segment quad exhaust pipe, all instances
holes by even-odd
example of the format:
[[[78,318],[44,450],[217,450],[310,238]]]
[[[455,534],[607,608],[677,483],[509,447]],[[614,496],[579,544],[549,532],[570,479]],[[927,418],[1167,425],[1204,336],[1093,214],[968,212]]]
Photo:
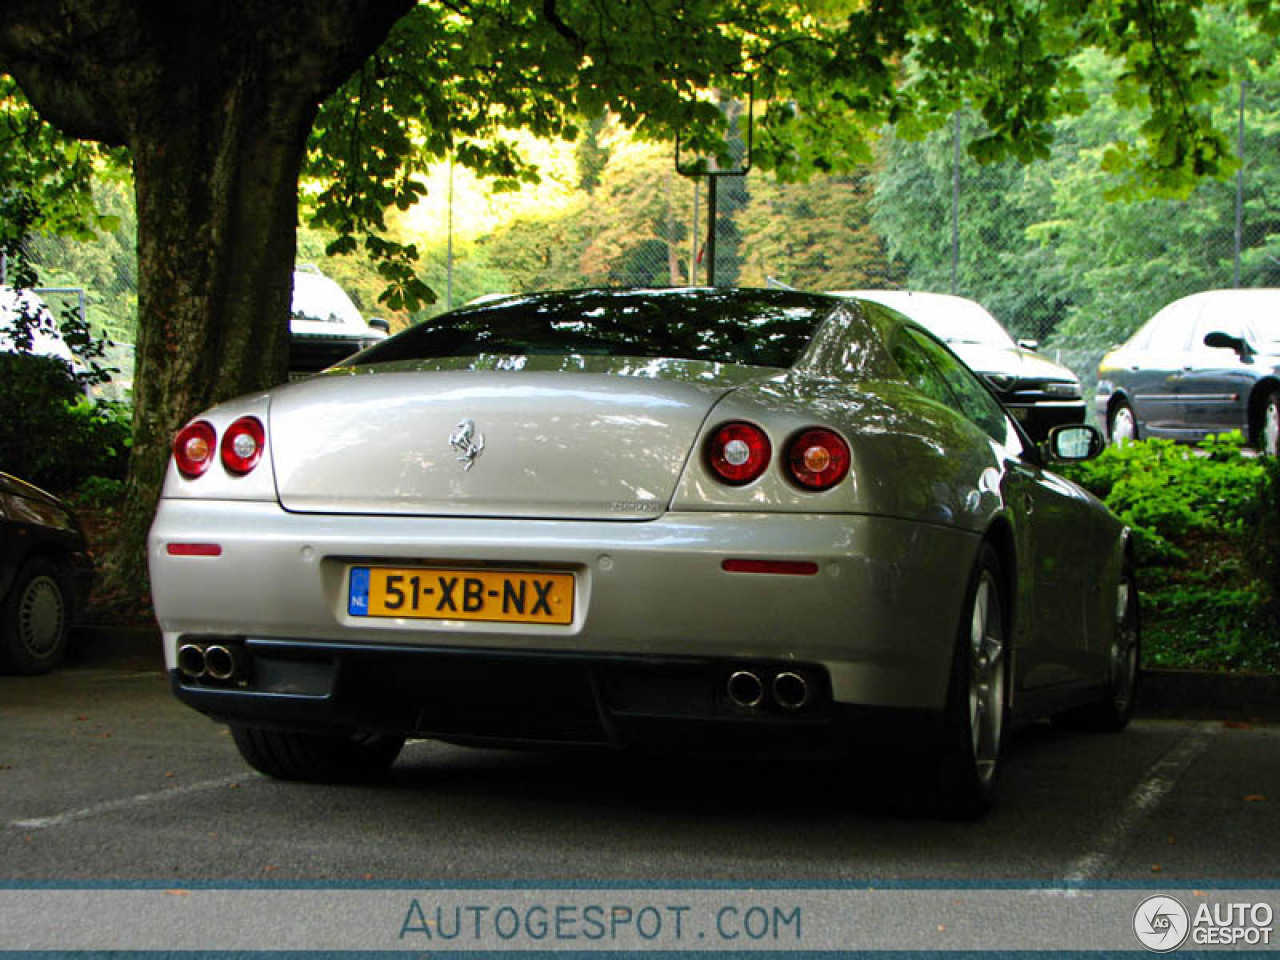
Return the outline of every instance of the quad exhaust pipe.
[[[218,681],[240,680],[247,675],[250,659],[243,647],[233,644],[199,644],[189,643],[181,645],[177,652],[177,666],[180,673],[188,680],[208,679]]]
[[[808,682],[804,676],[792,671],[782,671],[775,674],[769,682],[759,674],[750,670],[738,670],[731,674],[726,685],[726,693],[731,703],[740,708],[751,709],[764,705],[767,690],[771,695],[773,701],[786,712],[800,710],[810,702],[811,696]]]
[[[758,706],[763,702],[765,690],[764,684],[759,676],[751,671],[736,671],[729,678],[727,686],[727,693],[731,702],[742,708],[753,708]]]
[[[785,710],[793,711],[803,708],[809,701],[809,692],[807,680],[801,675],[795,672],[785,671],[777,674],[773,679],[772,688],[773,697],[776,703]]]

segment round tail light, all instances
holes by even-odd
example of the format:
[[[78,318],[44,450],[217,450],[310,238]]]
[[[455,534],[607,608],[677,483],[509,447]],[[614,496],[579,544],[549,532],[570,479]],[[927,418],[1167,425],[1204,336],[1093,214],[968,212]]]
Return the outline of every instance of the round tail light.
[[[183,476],[193,480],[205,473],[213,461],[217,443],[215,429],[206,421],[195,421],[182,428],[175,438],[173,450],[176,467]]]
[[[849,471],[851,459],[849,447],[841,436],[829,429],[818,428],[804,431],[793,439],[788,447],[787,462],[791,476],[798,484],[806,489],[820,491],[834,487],[846,477]]]
[[[771,445],[767,436],[762,429],[751,424],[742,422],[733,422],[722,425],[714,431],[708,443],[707,450],[708,463],[712,471],[724,482],[731,485],[744,485],[752,482],[762,474],[768,465],[771,453]]]
[[[221,446],[221,457],[226,470],[237,475],[245,475],[254,469],[260,461],[265,444],[265,431],[263,425],[256,417],[246,416],[235,421],[224,434]]]

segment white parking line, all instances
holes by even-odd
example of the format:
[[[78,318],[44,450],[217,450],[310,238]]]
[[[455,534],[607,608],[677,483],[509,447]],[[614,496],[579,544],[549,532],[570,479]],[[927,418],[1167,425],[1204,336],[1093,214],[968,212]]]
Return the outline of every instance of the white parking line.
[[[103,803],[47,817],[11,821],[7,826],[20,830],[37,830],[60,826],[64,824],[122,810],[129,809],[196,793],[227,788],[250,780],[262,778],[260,774],[247,772],[243,775],[214,781],[205,781],[146,794],[142,794]]]
[[[1135,830],[1164,799],[1182,775],[1208,747],[1212,738],[1220,729],[1217,723],[1206,722],[1200,724],[1171,752],[1152,765],[1136,788],[1131,792],[1116,818],[1110,821],[1110,826],[1094,843],[1091,850],[1075,860],[1069,867],[1064,877],[1065,884],[1076,885],[1101,878],[1115,856]]]

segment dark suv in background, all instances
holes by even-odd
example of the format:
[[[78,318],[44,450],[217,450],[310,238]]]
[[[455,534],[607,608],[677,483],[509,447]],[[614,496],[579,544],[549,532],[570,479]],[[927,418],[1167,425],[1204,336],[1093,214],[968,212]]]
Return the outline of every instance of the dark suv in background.
[[[953,295],[899,290],[836,291],[834,295],[873,300],[905,315],[945,342],[964,363],[986,380],[998,398],[1034,441],[1043,442],[1052,426],[1084,422],[1088,410],[1076,375],[1069,369],[1038,354],[1032,341],[1016,342],[989,312],[977,302]]]

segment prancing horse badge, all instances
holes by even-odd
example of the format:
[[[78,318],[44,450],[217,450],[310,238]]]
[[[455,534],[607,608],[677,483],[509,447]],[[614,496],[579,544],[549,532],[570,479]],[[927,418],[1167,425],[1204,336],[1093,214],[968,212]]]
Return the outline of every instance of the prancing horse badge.
[[[463,419],[458,423],[449,439],[450,446],[459,453],[457,460],[464,464],[464,469],[468,471],[474,466],[476,460],[484,450],[484,439],[483,434],[479,433],[473,420],[469,419]]]

